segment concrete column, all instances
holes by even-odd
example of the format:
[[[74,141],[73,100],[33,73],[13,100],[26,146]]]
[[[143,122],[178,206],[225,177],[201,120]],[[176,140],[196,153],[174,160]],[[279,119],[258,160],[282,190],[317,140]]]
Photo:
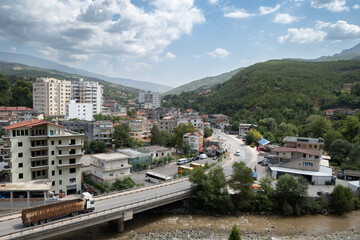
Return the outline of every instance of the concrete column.
[[[11,189],[10,194],[10,206],[13,207],[13,192]]]
[[[30,207],[30,191],[27,191],[27,207]]]
[[[46,191],[42,192],[44,193],[44,204],[46,204]]]
[[[124,219],[122,218],[120,218],[116,220],[116,224],[118,233],[120,233],[124,232]]]

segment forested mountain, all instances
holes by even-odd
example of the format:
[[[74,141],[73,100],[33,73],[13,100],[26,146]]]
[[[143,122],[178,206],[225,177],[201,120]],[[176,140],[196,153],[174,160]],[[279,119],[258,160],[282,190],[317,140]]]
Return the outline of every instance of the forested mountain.
[[[21,64],[46,69],[51,69],[56,70],[69,75],[79,75],[90,78],[94,78],[113,83],[134,88],[139,88],[140,86],[142,90],[148,90],[158,92],[164,92],[173,88],[171,87],[154,83],[129,79],[122,78],[108,77],[104,75],[94,73],[60,64],[50,61],[22,54],[0,52],[0,61],[4,61],[9,62]]]
[[[203,78],[203,79],[196,80],[186,84],[182,85],[171,90],[165,93],[164,95],[173,94],[179,94],[183,92],[187,92],[191,91],[196,90],[200,91],[204,89],[209,88],[217,84],[222,83],[228,80],[234,75],[238,72],[244,68],[240,68],[217,76]]]
[[[62,72],[56,70],[46,69],[35,67],[14,63],[4,62],[0,61],[0,74],[4,76],[3,79],[8,79],[11,84],[15,84],[15,82],[19,80],[23,80],[26,82],[31,82],[35,81],[37,77],[53,77],[59,79],[64,79],[72,81],[79,81],[79,78],[82,78],[86,81],[94,81],[98,82],[104,86],[104,95],[116,100],[121,103],[125,103],[129,99],[134,99],[138,97],[139,89],[123,86],[95,78],[92,78],[75,74],[71,74]],[[4,102],[8,102],[12,107],[12,105],[16,106],[17,105],[15,100],[9,100]],[[30,105],[29,103],[25,105],[31,108],[32,102]],[[0,95],[4,95],[4,91],[0,91]],[[6,98],[11,98],[10,94],[9,96],[3,96]],[[32,89],[31,91],[31,102],[32,100]],[[3,103],[2,105],[8,105]]]
[[[213,88],[213,92],[206,94],[193,94],[193,92],[189,92],[178,95],[170,95],[165,97],[165,106],[175,106],[183,109],[192,108],[203,113],[222,113],[230,116],[232,121],[258,122],[260,119],[269,118],[274,118],[278,124],[284,122],[289,123],[293,123],[297,126],[302,125],[310,114],[322,114],[322,110],[332,107],[340,107],[359,108],[359,96],[343,93],[342,90],[345,83],[353,83],[360,82],[360,61],[314,62],[305,62],[285,60],[273,60],[262,63],[258,63],[244,69],[236,74],[228,81]]]

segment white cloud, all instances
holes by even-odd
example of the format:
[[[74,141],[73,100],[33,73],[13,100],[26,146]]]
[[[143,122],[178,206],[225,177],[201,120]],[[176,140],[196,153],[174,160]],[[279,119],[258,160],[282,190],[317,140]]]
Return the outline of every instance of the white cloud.
[[[360,5],[359,4],[355,4],[353,7],[353,9],[360,9]]]
[[[319,30],[327,27],[331,25],[332,24],[328,22],[324,22],[319,20],[317,21],[316,22],[315,29]]]
[[[155,0],[149,1],[151,8],[147,12],[143,7],[139,7],[129,0],[100,0],[96,1],[86,0],[57,1],[39,0],[1,0],[0,5],[0,39],[17,42],[30,45],[40,52],[47,55],[68,61],[83,60],[91,56],[99,54],[124,58],[134,58],[149,57],[160,54],[175,40],[179,39],[182,35],[191,33],[194,25],[204,23],[205,19],[203,12],[194,5],[194,0]]]
[[[288,14],[277,14],[274,20],[275,23],[285,24],[289,24],[293,22],[297,21],[297,18]]]
[[[17,51],[18,50],[14,47],[11,47],[10,50],[11,53],[16,53]]]
[[[318,9],[325,8],[332,12],[337,12],[348,11],[349,9],[349,8],[345,6],[346,2],[345,0],[312,0],[311,3],[311,7],[316,8],[320,8]]]
[[[221,48],[218,48],[214,50],[214,51],[206,53],[209,55],[215,58],[223,58],[227,57],[230,53],[226,50]]]
[[[208,0],[208,1],[210,5],[214,5],[218,4],[219,0]]]
[[[325,31],[315,30],[311,28],[290,28],[287,35],[281,36],[278,39],[281,44],[287,41],[289,42],[305,44],[317,41],[323,41],[326,35]]]
[[[281,6],[282,5],[278,4],[273,8],[264,6],[260,6],[259,8],[260,12],[261,15],[265,15],[273,13],[279,10]]]
[[[246,18],[254,16],[254,14],[250,14],[245,11],[247,10],[241,9],[236,9],[231,11],[230,11],[224,14],[224,17],[239,19],[242,18]]]
[[[175,59],[176,57],[177,56],[170,52],[167,52],[165,56],[165,59]]]
[[[126,72],[131,73],[143,72],[148,70],[152,69],[152,66],[149,64],[142,62],[138,62],[140,63],[130,63],[128,64],[130,65],[125,68]]]
[[[360,39],[360,27],[356,25],[349,24],[345,21],[339,20],[334,24],[330,25],[327,36],[326,38],[330,40],[336,40],[355,39]]]

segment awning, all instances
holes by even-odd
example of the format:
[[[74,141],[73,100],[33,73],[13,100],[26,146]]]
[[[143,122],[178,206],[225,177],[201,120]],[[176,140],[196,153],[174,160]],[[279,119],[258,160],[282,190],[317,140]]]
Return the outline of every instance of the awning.
[[[258,141],[259,144],[264,146],[265,145],[271,142],[263,138]]]

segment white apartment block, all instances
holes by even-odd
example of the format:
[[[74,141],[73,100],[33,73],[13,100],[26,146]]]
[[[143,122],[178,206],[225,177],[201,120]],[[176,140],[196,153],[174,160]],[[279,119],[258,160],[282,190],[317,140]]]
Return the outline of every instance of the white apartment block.
[[[130,170],[132,165],[128,163],[129,157],[128,155],[121,153],[104,153],[100,154],[96,154],[91,156],[91,160],[90,167],[91,174],[90,176],[93,181],[101,183],[113,183],[116,179],[120,179],[126,177],[131,176]]]
[[[56,194],[64,193],[67,194],[74,194],[81,190],[81,164],[80,159],[83,154],[83,134],[72,132],[59,125],[43,120],[35,119],[13,124],[4,128],[8,133],[2,138],[7,142],[8,146],[4,148],[5,153],[4,162],[8,164],[5,169],[8,175],[8,182],[13,183],[28,182],[33,180],[50,179],[52,183],[50,190]]]
[[[101,113],[103,104],[103,86],[98,84],[98,82],[83,81],[83,80],[84,79],[80,78],[79,82],[72,82],[71,87],[71,98],[79,103],[91,103],[93,106],[93,115],[95,115]]]
[[[159,107],[161,107],[161,94],[159,93],[148,91],[146,92],[140,92],[139,95],[139,103],[142,104],[146,105],[146,103],[151,103],[153,108],[155,109]]]
[[[93,119],[93,105],[90,103],[76,103],[76,101],[74,100],[72,100],[66,104],[66,113],[65,118],[66,120],[75,119],[83,120],[88,121],[92,121]]]
[[[71,99],[71,82],[66,80],[60,80],[53,78],[38,78],[33,84],[33,108],[34,110],[44,114],[45,116],[56,117],[64,117],[65,115],[66,102]]]

